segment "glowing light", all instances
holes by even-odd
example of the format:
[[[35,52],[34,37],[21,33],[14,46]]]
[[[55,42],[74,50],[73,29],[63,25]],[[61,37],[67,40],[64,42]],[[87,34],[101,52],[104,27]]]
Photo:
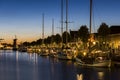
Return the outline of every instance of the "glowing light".
[[[95,45],[96,43],[94,40],[93,44]]]
[[[74,54],[75,53],[78,51],[74,50]]]
[[[79,74],[81,75],[77,74],[77,80],[83,80],[83,74]]]
[[[99,80],[103,80],[104,76],[104,72],[98,72],[98,78]]]
[[[87,53],[85,52],[83,52],[83,54],[85,57]]]

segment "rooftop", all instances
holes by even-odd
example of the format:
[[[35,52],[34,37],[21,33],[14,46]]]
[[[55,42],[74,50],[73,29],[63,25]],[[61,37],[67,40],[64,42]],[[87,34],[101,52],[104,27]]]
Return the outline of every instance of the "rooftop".
[[[111,26],[110,29],[110,34],[116,34],[120,33],[120,25],[113,25],[115,26]]]

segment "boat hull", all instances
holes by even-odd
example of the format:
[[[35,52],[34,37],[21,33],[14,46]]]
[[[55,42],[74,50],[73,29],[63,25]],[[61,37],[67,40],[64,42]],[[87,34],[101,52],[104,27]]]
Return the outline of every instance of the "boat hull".
[[[58,57],[57,55],[58,59],[68,60],[72,60],[73,59],[72,55],[70,55],[67,53],[62,52],[58,52]]]
[[[58,55],[58,59],[68,60],[72,60],[72,58],[73,57],[69,56]]]
[[[48,53],[41,52],[39,55],[42,56],[48,56]]]
[[[111,67],[112,65],[111,60],[107,60],[102,62],[94,62],[89,64],[82,61],[80,61],[82,60],[77,58],[76,61],[77,61],[79,65],[86,67]]]

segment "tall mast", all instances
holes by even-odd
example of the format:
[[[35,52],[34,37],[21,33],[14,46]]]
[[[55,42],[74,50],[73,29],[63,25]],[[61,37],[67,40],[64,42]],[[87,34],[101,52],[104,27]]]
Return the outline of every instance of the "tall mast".
[[[89,54],[91,51],[91,42],[92,34],[91,36],[92,32],[92,0],[90,0],[90,35],[89,48]]]
[[[66,0],[66,44],[68,41],[67,42],[68,34],[67,36],[68,29],[68,0]]]
[[[42,44],[44,44],[44,12],[42,15]]]
[[[61,38],[63,33],[63,0],[61,0]],[[62,42],[63,42],[63,38],[62,38]]]
[[[92,32],[92,0],[90,0],[90,35]]]
[[[54,19],[52,19],[52,36],[51,43],[53,43],[53,39],[54,31]]]
[[[54,19],[52,19],[52,35],[54,35]]]

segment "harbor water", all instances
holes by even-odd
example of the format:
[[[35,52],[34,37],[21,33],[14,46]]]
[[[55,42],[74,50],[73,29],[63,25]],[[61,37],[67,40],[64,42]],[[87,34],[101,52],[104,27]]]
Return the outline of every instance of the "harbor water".
[[[9,50],[1,50],[0,53],[0,80],[120,80],[120,68],[86,68],[80,66],[75,62],[71,61],[59,60],[56,58],[52,58],[47,56],[45,57],[37,55],[39,54],[33,53],[21,52]]]

